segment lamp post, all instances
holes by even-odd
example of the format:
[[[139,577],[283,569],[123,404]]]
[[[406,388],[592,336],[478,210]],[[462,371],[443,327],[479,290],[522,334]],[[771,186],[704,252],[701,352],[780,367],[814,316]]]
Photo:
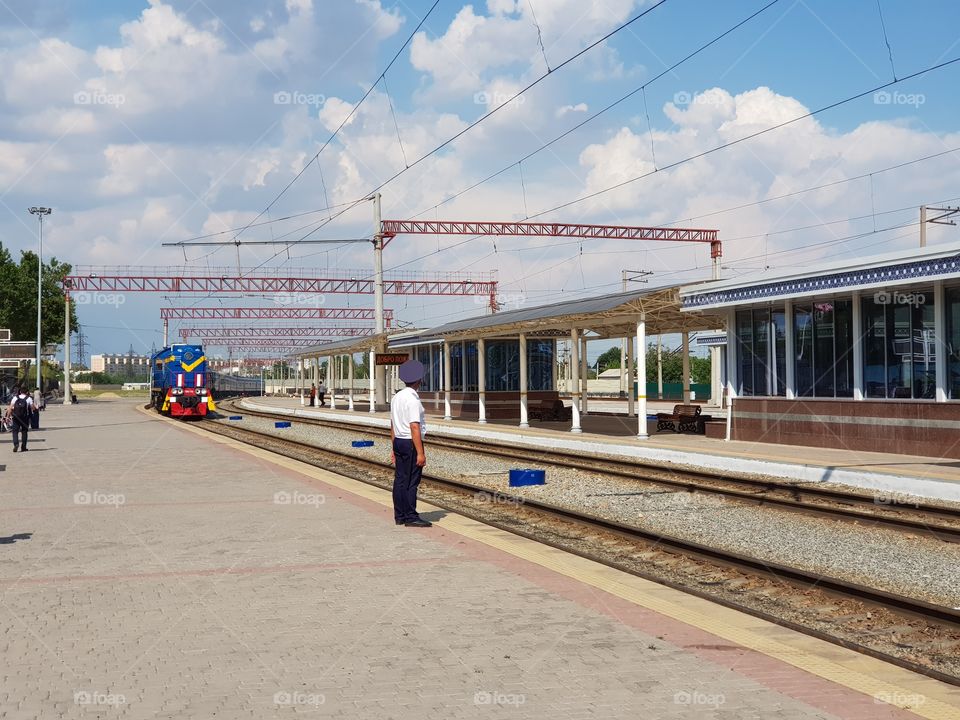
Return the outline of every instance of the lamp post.
[[[52,214],[52,209],[45,207],[29,207],[28,213],[38,216],[39,224],[38,274],[37,307],[36,371],[37,381],[37,390],[42,396],[41,357],[41,340],[42,296],[42,252],[43,220],[44,216]]]

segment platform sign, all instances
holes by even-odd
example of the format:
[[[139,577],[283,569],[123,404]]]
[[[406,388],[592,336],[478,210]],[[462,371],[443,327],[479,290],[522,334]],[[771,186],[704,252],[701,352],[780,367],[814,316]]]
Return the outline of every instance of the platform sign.
[[[19,368],[21,362],[17,360],[0,360],[0,369],[8,369]]]
[[[721,333],[714,333],[697,335],[695,339],[695,344],[699,346],[722,346],[727,344],[727,336],[725,332]]]
[[[5,342],[10,341],[11,337],[11,331],[8,329],[0,329],[0,341]]]
[[[26,341],[24,342],[12,342],[0,344],[0,358],[13,359],[30,359],[35,358],[37,343]]]
[[[376,353],[375,358],[375,366],[384,366],[401,365],[409,360],[409,355],[405,353]]]

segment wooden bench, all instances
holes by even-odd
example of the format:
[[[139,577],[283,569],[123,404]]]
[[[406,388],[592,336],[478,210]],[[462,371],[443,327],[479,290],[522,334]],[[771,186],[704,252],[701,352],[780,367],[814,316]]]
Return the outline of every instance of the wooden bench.
[[[700,434],[705,433],[705,422],[711,420],[712,416],[702,414],[701,405],[679,404],[674,406],[672,413],[657,413],[657,431],[671,430],[677,433],[684,432],[692,432]]]
[[[565,406],[562,400],[556,399],[544,399],[536,403],[528,406],[528,416],[530,420],[549,421],[564,421],[572,419],[572,409]]]

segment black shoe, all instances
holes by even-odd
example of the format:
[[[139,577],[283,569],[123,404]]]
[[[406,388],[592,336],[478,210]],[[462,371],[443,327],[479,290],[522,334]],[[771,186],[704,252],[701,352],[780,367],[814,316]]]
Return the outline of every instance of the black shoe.
[[[20,450],[22,452],[28,451],[28,448],[24,446],[25,447],[21,447]]]
[[[422,519],[418,519],[416,520],[404,523],[405,527],[431,527],[432,523]]]
[[[404,525],[404,522],[399,520],[395,520],[395,525],[400,526],[400,525]]]
[[[17,446],[14,446],[13,448],[13,452],[16,453],[18,450]]]

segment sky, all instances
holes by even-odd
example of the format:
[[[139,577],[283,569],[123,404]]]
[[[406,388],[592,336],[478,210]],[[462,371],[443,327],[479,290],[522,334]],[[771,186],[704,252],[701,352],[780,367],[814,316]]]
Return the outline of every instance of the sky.
[[[25,208],[40,204],[54,209],[44,225],[43,255],[81,266],[151,266],[173,273],[218,268],[369,273],[374,261],[369,243],[297,244],[302,238],[344,240],[372,234],[372,206],[362,200],[382,184],[383,216],[390,219],[520,220],[711,228],[723,242],[723,277],[845,261],[918,245],[918,206],[960,202],[958,105],[960,6],[956,2],[873,0],[489,0],[468,4],[447,0],[184,0],[0,0],[0,242],[14,254],[37,248],[37,224]],[[711,275],[708,246],[646,242],[399,236],[384,251],[386,272],[495,272],[506,308],[617,291],[623,269],[650,271],[648,287],[705,280]],[[160,307],[198,304],[272,306],[291,298],[195,298],[129,294],[116,298],[89,298],[77,307],[89,353],[147,351],[162,344]],[[483,299],[387,296],[386,304],[406,326],[429,327],[484,312]],[[217,240],[291,240],[292,245],[169,247],[215,232]],[[372,307],[371,296],[334,295],[303,300],[332,307]],[[931,226],[928,243],[958,243],[958,227]]]

